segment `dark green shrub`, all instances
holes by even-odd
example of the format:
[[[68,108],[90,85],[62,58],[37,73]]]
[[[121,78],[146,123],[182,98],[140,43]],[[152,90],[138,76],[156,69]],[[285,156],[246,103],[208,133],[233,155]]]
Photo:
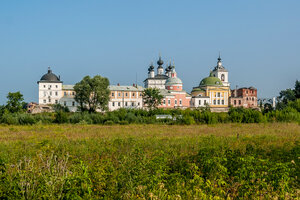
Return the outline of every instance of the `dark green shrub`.
[[[37,123],[38,122],[45,124],[53,123],[54,119],[54,116],[52,114],[54,113],[38,113],[40,114],[36,114],[32,115]]]
[[[219,123],[226,123],[230,122],[230,118],[228,114],[229,113],[217,113],[217,119]]]
[[[125,116],[125,120],[130,123],[136,123],[137,122],[137,118],[132,112],[128,112]]]
[[[17,125],[19,124],[18,117],[15,116],[17,115],[10,113],[4,113],[1,118],[1,123],[11,125]]]
[[[113,121],[109,120],[107,121],[105,121],[104,125],[113,125],[115,123]]]
[[[180,120],[180,123],[186,125],[190,125],[195,124],[195,121],[193,117],[188,115],[183,116]]]
[[[83,120],[82,113],[73,113],[75,114],[71,114],[69,117],[70,124],[71,123],[76,124]]]
[[[208,112],[210,111],[206,111],[202,114],[204,115],[204,119],[207,124],[216,124],[218,121],[216,114],[217,113]]]
[[[121,125],[128,125],[130,123],[127,121],[123,120],[118,123]]]
[[[106,118],[102,115],[104,114],[97,113],[92,114],[90,115],[90,119],[91,119],[93,124],[103,124],[105,119]]]
[[[31,125],[36,123],[35,118],[34,119],[33,115],[24,113],[23,114],[19,114],[17,115],[19,124],[22,125]]]
[[[55,113],[55,118],[54,122],[57,123],[67,123],[68,121],[68,117],[67,113],[66,113],[62,111],[59,111]]]

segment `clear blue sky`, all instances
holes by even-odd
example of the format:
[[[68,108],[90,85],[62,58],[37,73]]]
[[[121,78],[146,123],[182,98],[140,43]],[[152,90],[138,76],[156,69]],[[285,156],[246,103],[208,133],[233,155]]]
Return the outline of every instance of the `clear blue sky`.
[[[83,76],[100,74],[110,79],[111,84],[132,84],[137,77],[140,85],[147,76],[147,69],[151,61],[156,62],[160,51],[165,62],[174,59],[178,75],[183,81],[185,90],[190,92],[193,86],[197,86],[202,78],[208,76],[209,72],[216,63],[219,50],[225,67],[229,70],[229,77],[232,87],[252,86],[257,87],[259,97],[268,97],[277,96],[280,90],[293,87],[296,79],[300,79],[300,21],[300,0],[253,0],[249,1],[211,0],[207,1],[157,0],[122,0],[116,1],[68,0],[25,0],[21,1],[3,0],[0,4],[0,65],[1,69],[0,88],[0,104],[6,103],[7,92],[21,91],[24,95],[26,101],[37,101],[38,89],[36,83],[47,70],[48,65],[52,67],[55,74],[60,75],[65,84],[74,84],[81,80]]]

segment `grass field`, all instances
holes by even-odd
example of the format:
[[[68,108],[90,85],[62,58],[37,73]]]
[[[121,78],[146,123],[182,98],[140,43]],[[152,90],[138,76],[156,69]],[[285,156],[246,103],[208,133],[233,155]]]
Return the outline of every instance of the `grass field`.
[[[292,199],[299,198],[300,156],[300,125],[292,123],[270,123],[266,124],[229,124],[207,125],[174,126],[162,125],[120,125],[108,126],[86,125],[45,125],[23,126],[0,126],[0,199],[238,199]]]

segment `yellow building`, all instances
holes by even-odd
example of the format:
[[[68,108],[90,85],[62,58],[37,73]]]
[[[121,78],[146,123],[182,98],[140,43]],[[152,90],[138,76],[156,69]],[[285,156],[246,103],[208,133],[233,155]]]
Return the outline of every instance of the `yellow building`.
[[[209,76],[201,80],[199,85],[198,87],[194,87],[191,93],[192,97],[191,103],[191,107],[197,108],[198,107],[202,107],[209,106],[213,112],[224,112],[228,111],[230,102],[229,103],[229,98],[231,95],[230,85],[228,81],[228,71],[223,67],[221,62],[221,58],[219,56],[217,66],[215,67],[213,71],[211,71]],[[222,80],[219,78],[220,76]]]
[[[192,97],[192,106],[195,107],[201,107],[208,106],[210,107],[212,111],[217,111],[221,112],[224,111],[228,111],[229,103],[230,91],[230,87],[228,86],[224,86],[223,84],[219,78],[215,77],[211,73],[209,77],[202,79],[198,87],[194,87],[191,93]],[[202,103],[201,99],[203,99]]]

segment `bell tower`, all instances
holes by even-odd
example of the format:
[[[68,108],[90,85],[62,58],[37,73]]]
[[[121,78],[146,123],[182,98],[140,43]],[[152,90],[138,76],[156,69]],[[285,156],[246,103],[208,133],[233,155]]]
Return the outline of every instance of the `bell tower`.
[[[228,80],[228,72],[222,64],[222,60],[220,56],[221,55],[219,55],[217,63],[217,66],[213,68],[212,74],[213,76],[219,78],[222,82],[223,85],[226,86],[230,87],[230,84]]]

